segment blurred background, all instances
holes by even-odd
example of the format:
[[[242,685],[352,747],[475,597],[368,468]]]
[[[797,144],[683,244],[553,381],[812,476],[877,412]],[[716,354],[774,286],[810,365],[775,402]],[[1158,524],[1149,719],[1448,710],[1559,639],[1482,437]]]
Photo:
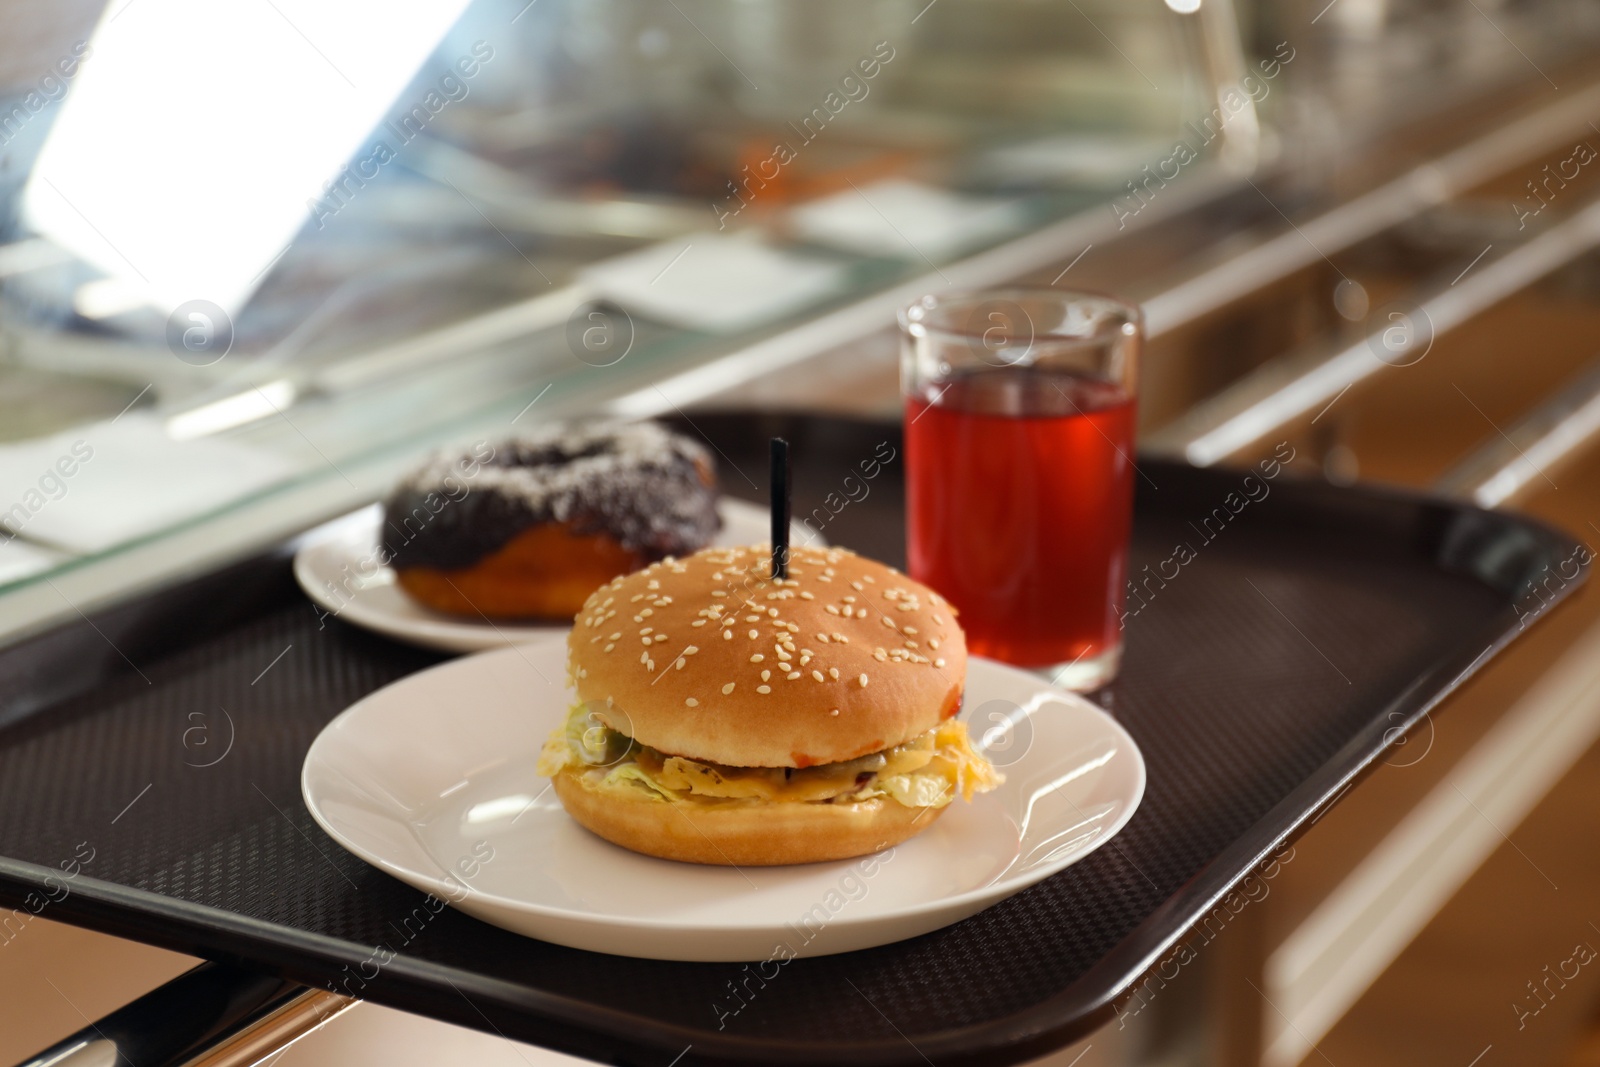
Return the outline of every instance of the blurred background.
[[[1291,441],[1302,477],[1389,484],[1529,510],[1585,540],[1600,535],[1600,6],[1581,0],[473,0],[421,3],[5,0],[0,77],[0,641],[236,558],[375,499],[429,446],[595,411],[632,418],[755,406],[893,417],[899,409],[894,309],[924,292],[1012,282],[1105,290],[1144,304],[1149,335],[1140,411],[1142,448],[1203,465],[1252,462]],[[1581,592],[1457,694],[1297,845],[1266,894],[1160,993],[1051,1064],[1600,1064],[1600,969],[1569,963],[1600,942],[1600,609]],[[19,1059],[192,965],[192,960],[40,920],[0,948],[0,1063]],[[273,1063],[560,1063],[555,1055],[363,1004]]]

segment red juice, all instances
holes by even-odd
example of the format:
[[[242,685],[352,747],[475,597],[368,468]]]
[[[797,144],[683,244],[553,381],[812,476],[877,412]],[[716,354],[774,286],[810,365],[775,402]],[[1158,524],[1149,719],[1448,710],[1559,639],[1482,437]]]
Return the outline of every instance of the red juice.
[[[907,400],[906,425],[909,569],[911,576],[940,592],[956,606],[972,652],[1022,666],[1041,667],[1092,659],[1118,646],[1132,508],[1135,402],[1116,384],[1069,373],[1010,368],[973,372]]]

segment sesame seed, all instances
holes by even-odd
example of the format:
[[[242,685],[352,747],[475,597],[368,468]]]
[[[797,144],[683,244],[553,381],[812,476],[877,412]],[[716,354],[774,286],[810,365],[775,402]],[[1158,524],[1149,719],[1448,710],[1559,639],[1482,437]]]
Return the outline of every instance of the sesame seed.
[[[830,604],[825,606],[825,610],[829,613],[835,615],[840,615],[841,613],[839,609],[835,606]]]
[[[608,653],[612,651],[615,647],[615,643],[609,643],[604,646],[604,651]]]
[[[839,716],[839,709],[835,708],[830,711],[830,716]]]
[[[630,603],[635,603],[645,598],[643,593],[634,596],[630,598]]]
[[[940,642],[938,638],[930,638],[928,643],[931,649],[937,650],[940,646]]]
[[[765,670],[765,669],[761,671],[761,680],[765,682],[766,681],[770,680],[770,670]]]
[[[684,651],[684,655],[691,655],[697,653],[699,650],[697,646],[689,645]]]
[[[692,627],[703,627],[706,623],[706,619],[698,619],[691,622]]]
[[[639,631],[641,635],[647,635],[653,633],[653,627],[645,627]]]
[[[752,629],[748,631],[748,635],[750,639],[755,639],[759,638],[759,634],[757,630]]]
[[[732,640],[733,635],[731,630],[723,630],[723,636],[725,640]]]
[[[764,659],[764,655],[757,653],[750,656],[750,662],[755,663],[761,663]]]
[[[861,673],[858,678],[859,687],[865,688],[868,684],[869,680],[867,673]]]
[[[615,632],[610,634],[607,639],[613,641],[620,639],[622,635],[621,632]]]
[[[863,585],[858,581],[853,581],[849,584],[855,589],[859,591],[863,590]]]
[[[895,628],[895,624],[891,619],[886,616],[885,615],[882,619],[883,624],[891,628]]]
[[[770,686],[766,685],[761,685],[757,687],[757,692],[760,694],[769,694],[771,691]]]
[[[839,678],[840,674],[837,668],[829,668],[828,673],[829,677],[835,680]]]
[[[648,659],[646,665],[648,670],[653,671],[655,670],[655,661],[652,659]]]
[[[685,669],[687,660],[680,656],[675,663],[675,668],[680,670]]]
[[[735,688],[735,683],[730,682],[723,686],[721,692],[725,695],[731,694]]]
[[[799,595],[801,599],[808,600],[815,600],[814,595],[807,591],[801,591]]]
[[[908,635],[916,635],[918,632],[916,628],[908,626],[903,628],[902,632]]]
[[[640,662],[643,663],[647,663],[649,659],[648,652],[641,653]]]
[[[801,672],[797,670],[791,672],[786,675],[787,680],[795,680],[801,677]]]
[[[685,700],[686,707],[694,707],[698,706],[698,701],[695,697],[690,697]]]
[[[824,676],[820,670],[814,670],[810,673],[814,679],[819,682],[824,681]]]
[[[945,666],[946,660],[943,658],[939,658],[934,661],[934,666],[937,668],[941,668]]]
[[[776,618],[779,614],[778,608],[768,608],[767,613],[769,617]]]

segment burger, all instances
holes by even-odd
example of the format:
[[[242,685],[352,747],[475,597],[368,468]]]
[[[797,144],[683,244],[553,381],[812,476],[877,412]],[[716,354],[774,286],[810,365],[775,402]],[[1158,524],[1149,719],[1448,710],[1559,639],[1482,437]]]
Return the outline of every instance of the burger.
[[[682,559],[667,559],[612,581],[587,599],[569,636],[568,673],[577,702],[542,751],[539,765],[571,817],[601,838],[637,852],[680,861],[735,866],[795,864],[854,857],[895,845],[930,826],[957,796],[968,800],[1001,781],[958,721],[966,669],[965,640],[952,608],[941,596],[886,566],[841,549],[795,548],[783,579],[772,578],[768,547],[711,547]]]

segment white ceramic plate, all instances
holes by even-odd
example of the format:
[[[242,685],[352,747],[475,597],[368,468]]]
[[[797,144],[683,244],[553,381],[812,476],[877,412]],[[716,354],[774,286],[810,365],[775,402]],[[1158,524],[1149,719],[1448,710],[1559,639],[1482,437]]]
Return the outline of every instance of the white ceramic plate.
[[[563,683],[564,635],[548,635],[534,643],[458,659],[403,679],[362,699],[330,723],[313,743],[302,770],[302,794],[313,817],[338,843],[364,860],[480,919],[521,934],[581,949],[638,957],[696,961],[744,961],[830,954],[893,942],[954,923],[1053,874],[1092,852],[1119,831],[1140,804],[1146,776],[1142,755],[1126,731],[1094,705],[1020,670],[977,658],[970,660],[964,717],[1007,779],[998,790],[953,806],[924,833],[873,857],[811,865],[736,869],[683,864],[628,852],[585,831],[569,818],[535,765],[541,744],[568,711],[572,695]]]
[[[510,624],[457,617],[435,612],[415,602],[398,587],[394,570],[377,564],[382,507],[376,504],[321,529],[298,548],[293,571],[304,592],[324,610],[350,623],[408,643],[447,651],[468,652],[505,647],[570,629],[570,622]],[[724,526],[713,543],[724,546],[746,545],[770,540],[770,515],[767,509],[741,500],[724,497],[717,504]],[[825,546],[823,539],[797,523],[791,527],[791,540],[794,545]]]

